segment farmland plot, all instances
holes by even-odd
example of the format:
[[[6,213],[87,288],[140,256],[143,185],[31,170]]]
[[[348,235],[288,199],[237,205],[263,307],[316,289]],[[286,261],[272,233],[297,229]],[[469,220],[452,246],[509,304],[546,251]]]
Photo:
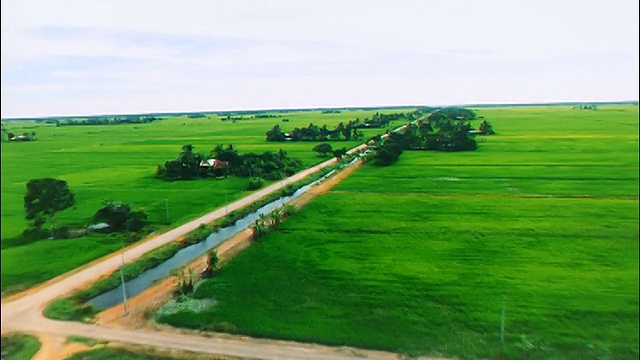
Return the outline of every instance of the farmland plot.
[[[160,319],[177,326],[241,333],[256,336],[390,350],[414,355],[425,354],[467,357],[584,359],[607,358],[638,359],[638,128],[637,107],[601,107],[600,111],[587,112],[555,107],[481,109],[478,113],[490,120],[499,134],[484,138],[475,153],[439,153],[408,151],[391,167],[365,166],[232,260],[221,271],[218,276],[201,284],[193,295],[197,298],[214,297],[218,305],[199,313],[184,311]]]

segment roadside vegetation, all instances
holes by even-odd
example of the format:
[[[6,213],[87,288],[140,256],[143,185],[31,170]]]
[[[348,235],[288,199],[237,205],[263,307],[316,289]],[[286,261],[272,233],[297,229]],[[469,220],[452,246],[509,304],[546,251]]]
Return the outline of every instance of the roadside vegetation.
[[[22,121],[3,121],[3,140],[9,132],[16,134],[38,132],[38,141],[20,144],[9,141],[2,141],[2,253],[2,296],[17,292],[62,274],[121,248],[128,241],[135,241],[150,233],[183,223],[267,185],[275,180],[229,176],[226,180],[159,181],[154,175],[158,165],[175,156],[176,150],[187,144],[199,149],[212,149],[218,144],[233,144],[244,152],[260,154],[270,151],[275,154],[281,149],[307,166],[311,166],[325,160],[312,151],[314,143],[269,144],[264,139],[265,131],[282,122],[280,117],[258,117],[236,122],[220,120],[219,114],[203,114],[199,116],[158,114],[163,120],[137,123],[122,123],[115,126],[96,123],[86,126],[57,126],[55,121],[26,120]],[[34,227],[36,219],[25,219],[24,199],[28,182],[34,179],[63,180],[74,197],[73,205],[55,212],[55,217],[41,216],[47,221],[35,236],[24,236],[24,230]],[[94,224],[91,220],[98,210],[108,204],[126,204],[133,211],[141,211],[147,215],[144,230],[117,232],[106,234],[85,229]],[[370,117],[381,109],[348,111],[332,114],[323,114],[319,111],[288,111],[282,114],[274,112],[261,115],[284,115],[294,127],[310,123],[332,126],[357,117]],[[348,148],[358,145],[360,141],[341,141],[340,145]],[[380,133],[381,129],[362,129],[367,137]],[[57,231],[52,240],[51,232],[55,227]]]
[[[30,360],[38,351],[41,345],[37,338],[31,335],[20,333],[10,333],[2,336],[1,347],[2,345],[1,354],[3,360]]]
[[[106,346],[79,352],[68,357],[64,360],[188,360],[224,360],[229,358],[217,356],[180,351],[174,351],[170,352],[147,348],[130,346],[124,347],[116,347]]]
[[[308,142],[329,141],[344,141],[359,140],[363,139],[365,135],[360,129],[371,129],[388,127],[392,122],[397,121],[406,123],[417,119],[425,115],[430,109],[421,108],[414,111],[406,113],[398,113],[386,114],[377,112],[372,115],[371,119],[367,118],[361,120],[359,117],[346,123],[341,122],[333,129],[329,128],[326,124],[322,126],[312,123],[305,127],[295,128],[288,132],[283,132],[280,125],[276,125],[266,133],[266,140],[279,142],[290,141],[304,141]]]
[[[122,267],[122,279],[119,271],[114,272],[108,276],[93,283],[87,288],[76,292],[68,297],[57,299],[47,305],[44,311],[44,315],[49,318],[58,320],[91,323],[96,315],[102,310],[98,309],[87,303],[91,299],[118,287],[123,279],[127,281],[134,279],[146,271],[159,265],[172,257],[180,250],[188,246],[202,242],[210,235],[222,228],[233,225],[240,219],[269,203],[283,197],[292,195],[296,190],[317,180],[340,167],[341,163],[328,167],[299,181],[290,184],[283,189],[268,195],[240,209],[233,211],[211,224],[204,224],[188,233],[176,242],[167,244],[146,254],[139,259]],[[205,277],[212,275],[217,263],[215,252],[210,255],[211,272],[203,275]],[[191,286],[194,281],[189,276],[188,280],[184,279],[178,289],[185,294],[190,292],[192,288],[185,290],[184,286],[188,281]],[[289,215],[294,212],[292,207],[286,205],[281,209],[287,212],[282,215]]]
[[[597,111],[583,112],[559,107],[507,107],[476,110],[494,123],[499,135],[480,137],[477,151],[468,152],[407,151],[392,167],[366,166],[302,209],[220,268],[215,276],[199,284],[191,296],[194,302],[215,299],[215,305],[157,315],[160,321],[176,326],[317,343],[383,349],[412,355],[455,356],[462,358],[595,359],[638,359],[638,110],[636,106],[600,106]],[[470,123],[478,127],[481,118]]]
[[[180,180],[190,180],[198,178],[214,178],[233,176],[272,180],[278,180],[291,175],[303,169],[303,163],[298,159],[289,157],[286,152],[280,149],[275,153],[268,151],[261,154],[248,153],[240,155],[232,143],[226,146],[218,145],[212,150],[208,156],[195,152],[193,145],[183,145],[181,152],[176,160],[167,161],[163,166],[157,166],[156,177],[169,181]]]

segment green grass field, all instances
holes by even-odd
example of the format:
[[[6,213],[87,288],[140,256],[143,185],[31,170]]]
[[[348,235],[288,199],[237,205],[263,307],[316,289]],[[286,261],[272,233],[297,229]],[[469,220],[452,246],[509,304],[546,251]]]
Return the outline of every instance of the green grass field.
[[[134,347],[134,349],[121,348],[117,347],[99,347],[101,348],[92,349],[79,352],[67,357],[65,360],[219,360],[223,360],[226,358],[216,356],[184,352],[177,354],[174,352],[163,352],[158,350]]]
[[[9,333],[11,334],[2,335],[2,359],[7,360],[29,360],[40,350],[41,345],[38,339],[31,335],[20,333]]]
[[[194,119],[181,116],[146,124],[71,126],[56,127],[52,124],[37,123],[33,121],[12,121],[7,123],[7,130],[17,134],[35,131],[38,140],[33,142],[2,142],[2,294],[15,292],[57,276],[120,248],[121,243],[107,236],[90,236],[66,240],[43,240],[30,244],[23,244],[18,237],[28,224],[24,217],[23,198],[26,192],[26,183],[33,178],[51,177],[67,181],[76,198],[76,206],[57,215],[58,224],[79,228],[84,227],[91,216],[106,201],[120,201],[145,210],[149,215],[154,227],[163,228],[168,212],[171,225],[181,224],[247,194],[247,178],[166,182],[153,177],[156,167],[168,160],[175,159],[184,144],[193,144],[198,152],[208,154],[216,145],[233,143],[240,153],[284,150],[291,156],[300,158],[307,168],[324,160],[311,150],[317,143],[306,142],[290,143],[266,142],[265,132],[278,123],[285,131],[312,123],[333,125],[355,119],[369,117],[377,111],[359,110],[332,114],[322,114],[318,111],[283,113],[281,118],[268,118],[223,122],[216,116]],[[331,142],[335,147],[354,147],[358,142]],[[365,129],[365,137],[381,133],[385,129]],[[412,111],[412,109],[392,109],[385,113]],[[281,122],[286,117],[290,122]]]
[[[195,298],[215,297],[219,304],[203,313],[183,312],[160,319],[177,326],[228,331],[257,336],[389,350],[413,355],[426,354],[467,358],[592,359],[638,359],[638,108],[634,106],[603,106],[597,111],[579,111],[564,107],[483,108],[477,111],[494,125],[497,135],[483,138],[477,151],[470,153],[405,152],[396,164],[382,169],[369,164],[301,210],[278,229],[230,261],[215,278],[198,286]],[[503,303],[505,308],[505,343],[500,342],[500,326]]]

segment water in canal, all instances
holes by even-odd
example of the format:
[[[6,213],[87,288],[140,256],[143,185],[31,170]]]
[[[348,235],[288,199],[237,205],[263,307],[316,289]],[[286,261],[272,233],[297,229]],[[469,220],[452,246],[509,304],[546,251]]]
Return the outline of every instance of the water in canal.
[[[174,256],[157,266],[144,272],[137,277],[125,283],[125,289],[127,298],[134,296],[142,292],[157,280],[168,276],[173,269],[186,264],[205,253],[218,244],[247,228],[258,219],[261,214],[267,214],[307,191],[310,187],[332,175],[335,169],[318,180],[302,187],[290,196],[282,197],[266,205],[238,220],[235,224],[222,228],[208,236],[205,240],[199,243],[188,246],[178,251]],[[90,300],[87,302],[98,309],[105,309],[119,304],[123,302],[124,297],[122,285]]]

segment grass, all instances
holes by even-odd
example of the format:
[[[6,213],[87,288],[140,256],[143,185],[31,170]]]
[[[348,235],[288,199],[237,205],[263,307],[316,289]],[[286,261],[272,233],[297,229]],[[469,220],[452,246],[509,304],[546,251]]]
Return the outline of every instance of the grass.
[[[69,343],[77,343],[84,344],[90,347],[92,347],[99,344],[104,344],[109,343],[105,341],[101,341],[91,338],[84,337],[80,336],[76,336],[72,335],[67,337],[66,341],[67,345]]]
[[[29,224],[24,218],[23,200],[28,180],[35,178],[52,177],[67,181],[76,198],[76,206],[57,214],[58,224],[78,228],[86,226],[88,220],[105,201],[119,201],[143,209],[150,215],[151,229],[160,230],[169,226],[183,223],[246,195],[248,179],[238,178],[168,182],[153,177],[156,167],[168,160],[176,158],[183,144],[193,144],[198,152],[207,153],[218,144],[235,144],[240,153],[284,150],[291,156],[300,158],[306,166],[312,166],[325,160],[311,150],[317,143],[282,143],[266,142],[265,133],[278,123],[285,130],[314,123],[332,125],[357,118],[369,117],[376,111],[354,111],[337,114],[324,114],[309,111],[283,114],[290,122],[283,123],[281,118],[243,120],[233,123],[220,121],[218,115],[199,119],[188,119],[185,115],[145,124],[56,127],[52,125],[30,121],[13,121],[7,123],[7,130],[16,133],[35,131],[38,140],[33,142],[5,142],[1,143],[2,163],[2,289],[3,295],[17,292],[55,277],[120,248],[120,241],[103,235],[94,235],[66,240],[43,240],[33,243],[26,242],[19,235]],[[353,142],[333,142],[334,147],[352,147],[359,143]],[[365,136],[373,136],[385,129],[365,129]],[[22,266],[37,263],[39,268]]]
[[[6,335],[2,335],[2,360],[29,360],[39,351],[41,344],[35,336],[21,333],[11,333]]]
[[[79,352],[68,357],[64,360],[178,360],[182,359],[197,360],[221,360],[225,358],[212,355],[206,355],[187,352],[165,352],[153,349],[133,346],[128,346],[127,348],[119,347],[105,347]]]
[[[216,298],[217,306],[198,313],[185,311],[159,319],[170,324],[207,330],[215,329],[255,336],[380,349],[414,355],[441,355],[465,358],[594,359],[599,358],[638,359],[638,109],[631,106],[602,107],[597,111],[574,111],[565,107],[543,107],[480,109],[479,114],[491,121],[498,134],[484,139],[478,151],[470,153],[405,152],[394,166],[383,168],[367,165],[304,208],[273,232],[226,264],[216,277],[198,286],[194,298]],[[499,340],[502,305],[506,308],[504,344]]]
[[[122,277],[128,281],[157,266],[173,256],[182,248],[205,240],[209,235],[219,229],[233,224],[238,220],[265,205],[283,196],[291,195],[295,190],[316,180],[340,165],[334,165],[326,168],[301,180],[290,184],[280,192],[270,194],[231,213],[211,224],[201,226],[185,235],[182,241],[167,244],[144,255],[136,261],[125,265],[122,269]],[[95,308],[86,302],[93,298],[117,287],[121,284],[120,272],[116,271],[108,276],[93,283],[86,289],[76,292],[72,296],[55,300],[47,305],[44,311],[45,316],[52,319],[68,321],[90,322],[101,310]]]

